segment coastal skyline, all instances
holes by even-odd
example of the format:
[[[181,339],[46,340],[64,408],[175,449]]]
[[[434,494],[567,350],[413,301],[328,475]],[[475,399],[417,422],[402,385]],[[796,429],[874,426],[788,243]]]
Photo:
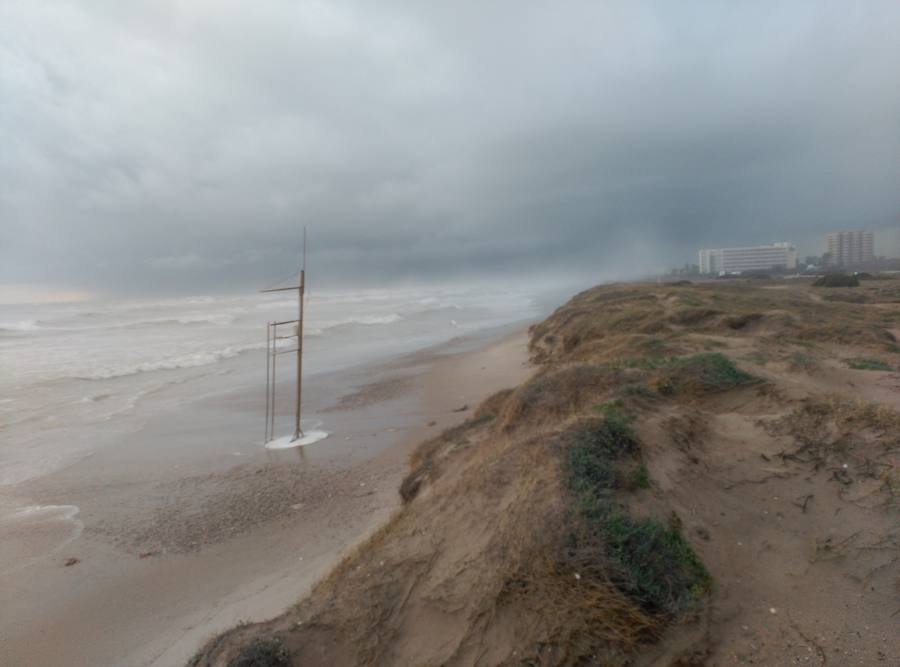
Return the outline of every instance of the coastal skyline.
[[[704,2],[573,3],[562,9],[514,4],[455,4],[452,9],[400,2],[379,3],[377,9],[358,2],[174,2],[6,3],[0,10],[0,143],[0,283],[46,284],[90,291],[204,291],[261,285],[295,268],[301,227],[311,227],[311,264],[325,284],[416,282],[566,273],[600,279],[626,277],[680,263],[700,246],[738,245],[785,236],[813,254],[827,230],[864,227],[889,240],[900,215],[900,126],[900,45],[895,38],[900,6],[894,2],[755,3],[744,8]]]

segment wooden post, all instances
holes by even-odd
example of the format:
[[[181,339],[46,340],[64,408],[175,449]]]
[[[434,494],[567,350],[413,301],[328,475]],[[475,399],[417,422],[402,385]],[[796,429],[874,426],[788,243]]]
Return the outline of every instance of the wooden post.
[[[303,325],[304,313],[306,255],[306,229],[304,226],[303,239],[302,263],[299,275],[299,285],[294,287],[271,288],[259,291],[266,293],[298,290],[298,310],[297,329],[296,390],[295,429],[293,440],[297,440],[304,435],[301,426],[302,388]],[[267,425],[270,425],[266,435],[274,437],[274,427],[277,354],[278,326],[291,324],[295,321],[274,321],[269,324],[271,332],[271,403],[267,392],[267,409],[271,406],[271,413],[267,412]],[[267,332],[267,350],[270,338]],[[267,358],[267,378],[269,374],[269,367]]]
[[[266,388],[266,400],[265,423],[265,432],[264,443],[269,443],[269,425],[270,403],[271,381],[270,377],[271,355],[271,323],[267,322],[267,332],[266,353],[267,357],[266,361],[267,365]]]
[[[272,358],[272,400],[270,418],[270,433],[274,439],[275,433],[274,427],[275,425],[276,398],[276,384],[277,350],[277,327],[273,325]]]
[[[299,277],[299,288],[298,292],[299,298],[298,313],[297,336],[297,357],[296,396],[295,428],[294,439],[295,440],[303,436],[301,425],[302,383],[303,330],[304,310],[305,269],[301,269]]]

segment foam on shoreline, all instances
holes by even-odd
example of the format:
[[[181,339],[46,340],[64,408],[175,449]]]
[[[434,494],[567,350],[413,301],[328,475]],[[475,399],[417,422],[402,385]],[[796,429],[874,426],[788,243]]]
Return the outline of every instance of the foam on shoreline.
[[[284,449],[307,446],[325,439],[330,435],[328,432],[319,430],[312,430],[306,432],[303,436],[295,440],[292,436],[284,436],[271,441],[265,444],[266,449]]]

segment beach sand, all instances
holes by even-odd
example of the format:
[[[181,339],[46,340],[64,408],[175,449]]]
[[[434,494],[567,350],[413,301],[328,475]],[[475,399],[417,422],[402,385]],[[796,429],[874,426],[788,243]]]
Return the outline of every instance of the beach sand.
[[[398,484],[407,471],[407,456],[418,442],[467,417],[482,399],[500,389],[518,384],[529,372],[525,332],[506,329],[387,362],[308,380],[312,415],[331,436],[312,447],[272,452],[254,441],[238,449],[209,436],[208,421],[216,419],[218,431],[262,414],[261,397],[236,394],[196,401],[190,414],[174,412],[154,420],[128,445],[104,449],[70,467],[15,487],[19,496],[4,503],[35,508],[40,517],[3,527],[5,538],[0,558],[0,665],[177,665],[185,663],[207,638],[240,622],[261,620],[277,615],[298,600],[345,555],[386,520],[399,505]],[[290,415],[289,384],[280,391],[279,412]]]

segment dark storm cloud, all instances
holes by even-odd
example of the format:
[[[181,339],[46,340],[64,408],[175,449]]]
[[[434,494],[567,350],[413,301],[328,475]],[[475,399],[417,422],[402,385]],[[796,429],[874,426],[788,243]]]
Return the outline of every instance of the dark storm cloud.
[[[141,287],[250,283],[288,271],[295,263],[301,223],[310,225],[315,243],[312,261],[324,277],[387,279],[529,271],[536,263],[551,270],[639,271],[694,259],[696,246],[793,239],[804,253],[819,252],[822,233],[836,227],[896,228],[900,211],[900,3],[793,2],[789,3],[645,2],[487,3],[232,1],[31,1],[0,5],[0,281]]]

